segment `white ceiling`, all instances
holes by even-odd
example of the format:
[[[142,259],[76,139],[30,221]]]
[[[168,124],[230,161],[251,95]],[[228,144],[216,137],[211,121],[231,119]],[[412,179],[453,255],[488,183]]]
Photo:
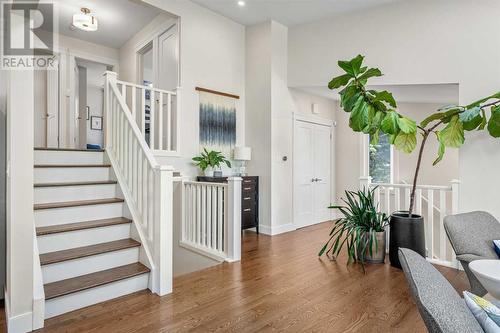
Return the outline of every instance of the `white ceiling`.
[[[158,15],[164,12],[159,9],[128,0],[54,0],[57,5],[59,25],[59,33],[63,35],[114,48],[119,48],[154,18]],[[80,7],[85,7],[90,9],[92,14],[98,19],[98,23],[99,29],[95,32],[86,32],[79,30],[74,30],[70,29],[73,14],[80,12]]]
[[[422,103],[450,104],[454,104],[458,103],[459,95],[459,89],[458,84],[416,84],[412,85],[375,85],[367,86],[368,89],[391,91],[397,102]],[[307,92],[311,94],[320,96],[335,100],[339,100],[339,95],[337,91],[333,91],[325,86],[310,86],[306,87],[295,87],[296,89]]]
[[[241,7],[237,4],[238,0],[190,0],[196,3],[233,20],[244,25],[251,25],[272,19],[285,25],[290,26],[322,19],[347,12],[365,9],[385,4],[396,2],[402,0],[245,0],[245,6]]]

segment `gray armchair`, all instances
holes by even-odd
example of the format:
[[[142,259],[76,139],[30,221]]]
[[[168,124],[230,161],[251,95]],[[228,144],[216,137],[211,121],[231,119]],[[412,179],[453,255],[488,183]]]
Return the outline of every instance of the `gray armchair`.
[[[399,255],[400,262],[421,316],[429,332],[434,333],[452,333],[461,332],[466,333],[484,332],[475,318],[468,308],[464,301],[446,279],[440,274],[438,270],[417,253],[409,249],[399,248]]]
[[[500,239],[500,224],[490,213],[479,211],[472,212],[448,216],[444,218],[444,227],[453,248],[468,277],[471,287],[471,292],[479,296],[484,296],[487,292],[469,268],[469,262],[481,259],[498,259],[491,242],[496,239]]]

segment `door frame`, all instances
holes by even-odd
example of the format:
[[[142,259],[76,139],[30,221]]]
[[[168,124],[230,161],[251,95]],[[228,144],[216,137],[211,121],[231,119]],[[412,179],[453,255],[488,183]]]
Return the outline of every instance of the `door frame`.
[[[331,152],[330,161],[330,202],[335,196],[335,177],[334,179],[335,171],[335,146],[334,133],[335,121],[330,119],[312,115],[301,114],[294,112],[293,117],[292,149],[293,153],[292,174],[292,219],[295,229],[302,227],[297,225],[295,210],[296,191],[295,190],[296,180],[295,157],[295,146],[296,140],[295,136],[297,123],[302,122],[311,123],[317,125],[328,127],[330,128],[330,154]],[[333,219],[333,211],[331,215]]]

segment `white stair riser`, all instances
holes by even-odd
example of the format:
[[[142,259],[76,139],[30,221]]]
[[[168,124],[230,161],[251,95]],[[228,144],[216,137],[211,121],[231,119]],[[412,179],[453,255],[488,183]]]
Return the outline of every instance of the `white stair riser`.
[[[34,163],[37,164],[102,164],[104,160],[104,152],[84,152],[62,151],[38,151],[38,150],[34,152]]]
[[[86,200],[110,198],[116,197],[116,184],[108,184],[102,185],[68,186],[42,187],[34,187],[34,200],[36,204],[41,203],[59,202],[68,201]]]
[[[130,224],[122,224],[113,226],[89,229],[54,234],[39,236],[37,238],[38,248],[40,254],[91,245],[123,239],[126,239],[130,237]]]
[[[109,269],[120,266],[136,263],[139,259],[139,247],[125,249],[106,253],[68,261],[42,266],[43,283],[45,284],[96,272]]]
[[[148,285],[149,274],[143,274],[138,276],[100,286],[79,292],[47,300],[45,304],[45,319],[49,318],[71,311],[102,302],[142,290],[147,289]]]
[[[70,167],[72,168],[65,167],[57,168],[34,168],[34,182],[37,183],[64,182],[87,181],[95,181],[110,180],[110,168],[102,167]]]
[[[123,212],[123,203],[115,203],[111,204],[106,204],[83,206],[62,208],[38,210],[35,210],[35,226],[37,227],[73,223],[87,221],[110,218],[121,217]]]

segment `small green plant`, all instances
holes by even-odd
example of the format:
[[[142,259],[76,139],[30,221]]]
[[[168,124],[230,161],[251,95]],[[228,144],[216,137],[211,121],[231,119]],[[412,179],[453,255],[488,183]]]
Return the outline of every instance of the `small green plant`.
[[[203,171],[210,167],[213,168],[220,168],[221,164],[224,163],[230,168],[232,163],[224,157],[221,152],[215,151],[209,151],[204,147],[202,153],[198,156],[192,158],[196,165]]]
[[[331,206],[328,208],[338,209],[344,216],[334,221],[334,225],[329,235],[329,239],[319,252],[319,256],[325,254],[332,260],[337,257],[345,244],[348,257],[348,263],[359,261],[364,264],[364,258],[367,248],[370,255],[373,255],[373,248],[377,252],[378,246],[376,233],[383,232],[385,227],[389,224],[389,217],[384,213],[379,212],[374,199],[374,193],[376,188],[369,190],[365,189],[357,191],[345,191],[346,198],[341,198],[345,205],[337,205]]]

